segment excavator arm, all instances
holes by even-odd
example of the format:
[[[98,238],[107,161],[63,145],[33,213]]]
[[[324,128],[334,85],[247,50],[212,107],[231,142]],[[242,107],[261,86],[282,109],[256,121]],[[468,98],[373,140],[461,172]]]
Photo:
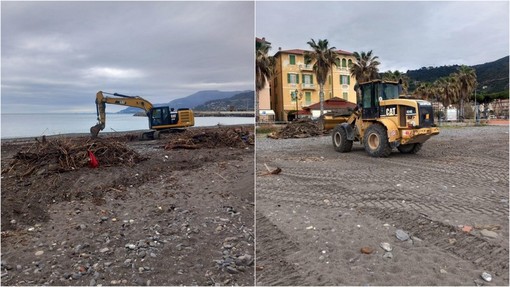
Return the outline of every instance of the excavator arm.
[[[97,137],[98,133],[105,128],[106,118],[106,104],[111,104],[142,108],[147,114],[153,107],[152,103],[138,96],[128,96],[116,93],[113,94],[100,91],[96,95],[96,101],[97,117],[98,123],[94,126],[90,128],[92,138]],[[112,96],[105,96],[105,94],[110,95]]]

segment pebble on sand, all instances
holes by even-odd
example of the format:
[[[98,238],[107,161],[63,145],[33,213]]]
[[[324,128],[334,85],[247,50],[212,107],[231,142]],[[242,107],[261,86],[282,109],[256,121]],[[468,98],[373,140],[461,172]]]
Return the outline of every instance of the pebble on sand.
[[[362,252],[360,253],[369,254],[370,254],[374,252],[374,249],[372,247],[366,246],[367,247],[362,247],[360,251]]]

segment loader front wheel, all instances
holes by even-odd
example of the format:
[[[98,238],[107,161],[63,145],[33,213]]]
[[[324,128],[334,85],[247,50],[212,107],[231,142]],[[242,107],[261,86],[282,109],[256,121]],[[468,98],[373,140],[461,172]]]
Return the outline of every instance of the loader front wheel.
[[[405,154],[414,154],[418,152],[421,149],[422,145],[421,143],[417,143],[415,144],[411,144],[401,145],[396,148],[402,153]]]
[[[332,138],[333,146],[337,152],[350,152],[352,148],[353,142],[352,140],[348,140],[347,137],[347,132],[342,126],[338,125],[333,129]]]
[[[364,136],[364,141],[363,139],[365,149],[368,154],[373,157],[388,157],[391,153],[391,148],[389,144],[387,133],[385,127],[379,124],[373,124],[366,129]]]

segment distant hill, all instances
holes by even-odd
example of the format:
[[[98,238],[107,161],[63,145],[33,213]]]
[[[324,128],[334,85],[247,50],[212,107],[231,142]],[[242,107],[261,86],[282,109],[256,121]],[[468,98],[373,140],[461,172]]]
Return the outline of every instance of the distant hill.
[[[254,95],[255,97],[254,91],[248,91],[236,95],[229,98],[214,100],[209,101],[201,105],[196,106],[193,110],[202,111],[227,111],[231,110],[236,111],[248,111],[246,110],[253,111],[254,109]]]
[[[509,89],[509,55],[495,61],[477,65],[471,66],[470,67],[475,69],[477,76],[478,86],[480,87],[487,86],[485,92],[490,93],[496,93],[506,91]],[[409,91],[412,92],[418,84],[420,82],[433,82],[441,77],[445,77],[457,71],[460,65],[450,65],[452,66],[430,67],[423,67],[417,70],[408,70],[406,73],[411,80]]]
[[[195,109],[195,107],[204,104],[209,101],[221,99],[229,98],[247,91],[228,91],[208,90],[200,91],[186,97],[181,98],[173,100],[167,103],[152,103],[156,106],[168,106],[176,109],[181,108],[188,108]],[[119,113],[130,113],[134,114],[141,110],[137,108],[129,107],[118,112]]]

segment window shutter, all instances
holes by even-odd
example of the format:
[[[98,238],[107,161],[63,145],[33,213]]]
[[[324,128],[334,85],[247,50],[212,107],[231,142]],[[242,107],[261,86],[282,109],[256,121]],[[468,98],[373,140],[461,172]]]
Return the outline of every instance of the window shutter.
[[[313,75],[310,75],[310,83],[313,84]]]
[[[296,84],[299,84],[299,76],[300,75],[296,74]]]
[[[350,76],[347,76],[347,84],[350,85]]]
[[[287,76],[287,83],[290,83],[290,73],[288,73]]]

